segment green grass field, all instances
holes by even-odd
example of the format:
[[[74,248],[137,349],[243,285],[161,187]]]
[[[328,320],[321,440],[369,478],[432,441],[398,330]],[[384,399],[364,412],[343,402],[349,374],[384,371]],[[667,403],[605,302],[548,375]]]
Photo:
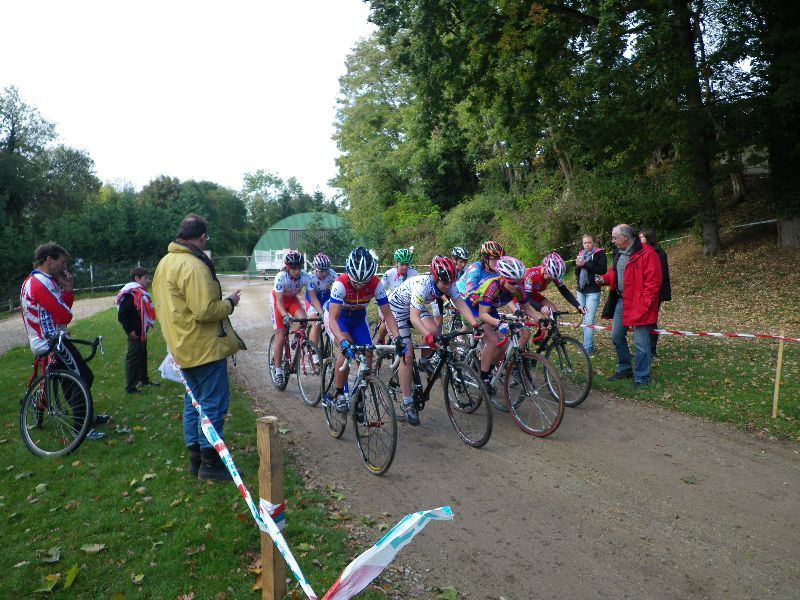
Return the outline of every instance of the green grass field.
[[[112,422],[99,428],[109,433],[104,441],[86,442],[73,454],[62,459],[38,459],[23,446],[18,429],[18,407],[32,366],[28,348],[16,348],[0,358],[0,391],[5,399],[0,410],[0,539],[5,550],[0,555],[0,598],[28,598],[49,587],[56,598],[226,598],[260,598],[260,591],[251,591],[257,577],[249,568],[259,558],[259,532],[243,500],[231,483],[202,483],[185,473],[187,460],[182,437],[182,392],[179,385],[167,382],[134,396],[123,393],[124,338],[113,310],[79,323],[70,330],[74,337],[105,336],[106,353],[90,362],[96,377],[93,387],[96,411],[112,413]],[[363,549],[364,543],[356,541],[351,531],[354,524],[370,526],[368,546],[382,535],[378,524],[360,522],[340,510],[341,495],[334,491],[310,489],[287,464],[284,481],[288,506],[286,537],[314,589],[322,596],[348,562]],[[224,436],[251,495],[258,498],[257,479],[256,418],[246,397],[234,390]],[[151,377],[160,380],[154,372],[165,352],[163,340],[157,333],[149,341]],[[380,591],[367,591],[362,598],[384,598]]]

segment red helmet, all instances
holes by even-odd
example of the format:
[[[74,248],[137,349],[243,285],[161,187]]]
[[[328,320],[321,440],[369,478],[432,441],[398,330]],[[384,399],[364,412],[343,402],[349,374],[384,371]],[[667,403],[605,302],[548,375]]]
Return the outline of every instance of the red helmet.
[[[430,271],[435,282],[441,281],[448,283],[454,282],[456,278],[456,267],[454,262],[449,258],[437,255],[433,259],[430,265]]]
[[[295,251],[291,251],[287,253],[284,259],[284,264],[290,268],[294,268],[301,267],[303,263],[303,257],[299,252]]]
[[[500,243],[496,242],[490,240],[483,243],[480,248],[480,255],[490,258],[499,258],[505,254],[504,247]]]

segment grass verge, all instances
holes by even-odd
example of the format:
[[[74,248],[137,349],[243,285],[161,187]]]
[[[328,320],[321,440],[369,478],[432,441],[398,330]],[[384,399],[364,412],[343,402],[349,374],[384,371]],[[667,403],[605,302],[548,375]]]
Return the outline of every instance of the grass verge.
[[[187,461],[182,432],[182,394],[179,385],[167,382],[136,395],[126,395],[123,390],[124,337],[112,309],[71,327],[74,337],[105,336],[106,353],[89,363],[96,375],[93,390],[96,412],[112,413],[112,422],[99,428],[109,434],[102,442],[85,442],[72,456],[47,461],[33,456],[22,444],[18,429],[19,401],[30,373],[31,357],[27,348],[13,349],[0,358],[0,392],[6,401],[0,406],[0,537],[4,550],[0,556],[0,598],[26,598],[49,587],[57,598],[257,598],[261,592],[251,590],[257,578],[250,568],[259,558],[259,531],[234,486],[228,483],[201,483],[184,472]],[[311,489],[287,463],[285,470],[285,490],[288,503],[286,537],[315,591],[322,594],[364,544],[351,533],[351,517],[339,509],[340,498],[334,491]],[[234,388],[224,437],[253,496],[258,497],[257,480],[256,417],[247,398]],[[156,333],[149,342],[151,376],[166,351],[162,337]],[[385,598],[378,590],[364,592],[363,598]]]

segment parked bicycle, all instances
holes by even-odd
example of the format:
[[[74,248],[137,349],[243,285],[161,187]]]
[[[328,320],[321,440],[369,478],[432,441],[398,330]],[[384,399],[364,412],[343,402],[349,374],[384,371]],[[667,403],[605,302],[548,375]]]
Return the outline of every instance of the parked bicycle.
[[[397,434],[396,416],[389,392],[385,384],[373,374],[367,363],[367,352],[392,350],[395,346],[381,345],[351,345],[355,359],[347,359],[340,370],[347,371],[354,360],[359,364],[352,386],[345,380],[344,392],[348,401],[348,412],[337,412],[332,373],[336,362],[326,362],[323,368],[322,380],[330,382],[323,391],[322,402],[326,424],[331,435],[337,439],[342,437],[349,417],[352,421],[355,440],[361,459],[369,471],[376,475],[381,475],[388,470],[393,460],[396,448]],[[328,371],[331,375],[325,376]]]
[[[525,432],[536,437],[546,437],[553,433],[561,423],[564,411],[564,396],[557,370],[540,354],[522,351],[519,341],[519,335],[525,330],[530,330],[530,326],[518,317],[501,313],[499,318],[509,324],[510,334],[497,345],[506,345],[506,352],[499,365],[495,366],[489,383],[492,388],[489,392],[492,405],[504,412],[510,412],[517,425]],[[477,371],[480,367],[480,345],[474,340],[472,349],[468,352],[468,361]],[[502,388],[502,402],[499,395]]]
[[[75,344],[91,346],[91,354],[83,359],[88,363],[95,355],[99,346],[102,352],[102,335],[91,341],[71,338],[63,331],[50,340],[50,353],[35,358],[26,393],[21,402],[20,415],[20,431],[24,444],[34,454],[41,457],[65,456],[76,450],[83,441],[91,428],[94,416],[92,395],[88,385],[81,377],[67,370],[57,368],[56,352],[61,352],[66,339]]]
[[[533,341],[538,344],[536,352],[545,356],[558,371],[562,389],[565,395],[564,404],[569,407],[575,407],[582,403],[587,397],[592,387],[593,371],[591,358],[580,341],[574,338],[560,333],[558,322],[558,316],[574,313],[553,311],[549,317],[541,319],[540,323],[545,330],[545,334],[540,341]],[[555,389],[551,389],[551,393],[555,393]]]
[[[319,318],[294,319],[290,317],[285,319],[286,333],[284,346],[283,369],[283,377],[281,382],[276,381],[274,358],[274,349],[277,334],[273,333],[268,345],[267,354],[271,380],[274,387],[280,391],[285,389],[292,374],[296,375],[298,385],[303,401],[310,406],[316,406],[321,400],[321,390],[322,356],[317,346],[306,337],[306,325],[310,322],[317,322],[323,320]],[[301,323],[300,327],[290,331],[287,326],[292,323]]]
[[[437,336],[436,341],[439,346],[429,358],[426,384],[423,389],[420,366],[413,353],[406,355],[406,359],[412,360],[412,396],[416,410],[421,414],[430,397],[430,393],[435,383],[441,377],[446,411],[451,424],[462,441],[468,445],[477,448],[484,446],[490,440],[493,424],[493,418],[489,396],[477,372],[467,363],[459,359],[451,347],[455,339],[472,332],[471,328]],[[401,358],[392,347],[389,351],[381,353],[377,361],[376,370],[380,378],[386,382],[397,413],[398,407],[402,415],[402,395],[399,384],[398,371]],[[428,346],[415,346],[415,349],[428,348]]]

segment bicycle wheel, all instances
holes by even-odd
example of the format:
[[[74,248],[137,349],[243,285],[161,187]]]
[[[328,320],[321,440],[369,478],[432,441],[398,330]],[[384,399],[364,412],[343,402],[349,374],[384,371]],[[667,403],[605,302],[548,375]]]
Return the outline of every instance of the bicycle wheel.
[[[282,391],[287,387],[289,374],[288,371],[288,365],[284,360],[283,371],[283,379],[280,385],[276,382],[276,375],[274,361],[274,348],[276,341],[276,336],[274,332],[270,339],[267,351],[267,359],[269,367],[270,379],[273,385],[277,390]]]
[[[396,353],[392,351],[386,351],[380,353],[375,364],[374,373],[376,377],[386,384],[387,390],[390,398],[392,402],[397,421],[401,422],[405,422],[405,417],[402,408],[402,394],[399,383],[397,368],[393,368],[393,364],[396,358]]]
[[[506,367],[505,393],[512,416],[522,430],[536,437],[546,437],[557,429],[563,417],[564,407],[563,396],[557,372],[553,366],[540,355],[532,353],[517,353]],[[512,377],[511,372],[516,369],[520,384],[514,389],[507,384]],[[550,393],[551,385],[556,389],[555,395]]]
[[[296,373],[297,381],[303,401],[310,406],[315,406],[320,402],[322,394],[322,369],[323,365],[319,350],[315,344],[308,340],[304,340],[297,352],[296,360],[297,362]]]
[[[28,390],[21,403],[20,418],[20,430],[23,441],[28,449],[34,454],[41,457],[64,456],[74,451],[81,444],[91,427],[93,416],[93,403],[90,391],[82,379],[67,371],[55,370],[37,378]]]
[[[335,407],[334,371],[336,368],[335,358],[330,363],[326,360],[323,364],[321,379],[322,383],[321,396],[322,403],[325,421],[329,432],[331,436],[337,439],[341,437],[345,431],[347,420],[347,414],[338,412]]]
[[[559,372],[561,386],[565,395],[564,404],[569,407],[579,406],[587,397],[592,387],[593,372],[591,359],[581,343],[574,338],[567,336],[560,336],[560,342],[551,341],[544,355]],[[548,380],[548,384],[551,394],[557,393]]]
[[[397,428],[395,411],[386,384],[372,376],[367,382],[365,387],[360,388],[354,400],[353,415],[353,424],[355,432],[356,443],[362,460],[370,472],[376,475],[381,475],[388,470],[393,460],[396,448],[397,436]]]
[[[447,414],[455,430],[463,442],[472,447],[479,448],[485,445],[491,436],[493,424],[493,416],[488,394],[477,372],[465,362],[453,362],[448,364],[443,379],[444,395]]]

